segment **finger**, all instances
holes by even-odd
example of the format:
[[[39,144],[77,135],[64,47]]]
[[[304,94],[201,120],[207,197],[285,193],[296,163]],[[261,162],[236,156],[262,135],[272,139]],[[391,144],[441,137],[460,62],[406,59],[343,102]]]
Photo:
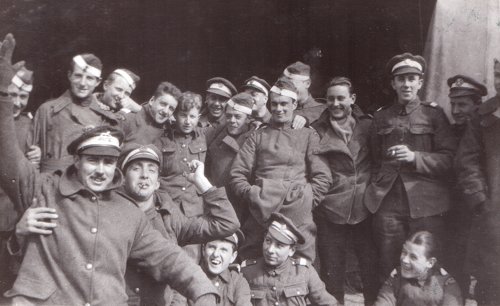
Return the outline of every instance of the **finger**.
[[[15,41],[14,36],[10,33],[5,36],[5,37],[0,49],[0,56],[5,58],[9,63],[11,62],[13,51],[14,53],[15,45]]]
[[[30,228],[28,229],[30,233],[37,234],[41,234],[45,235],[52,234],[52,230],[48,229],[32,228]]]
[[[29,227],[33,228],[46,229],[54,228],[58,225],[56,223],[48,222],[44,222],[38,221],[34,223],[33,224],[33,225]]]
[[[34,215],[33,218],[37,220],[48,219],[58,219],[58,215],[53,213],[38,213]]]
[[[55,208],[45,207],[34,207],[36,208],[31,208],[30,210],[35,213],[56,213],[56,209]]]
[[[20,61],[18,62],[13,65],[13,69],[16,71],[20,70],[21,68],[25,66],[25,61]]]

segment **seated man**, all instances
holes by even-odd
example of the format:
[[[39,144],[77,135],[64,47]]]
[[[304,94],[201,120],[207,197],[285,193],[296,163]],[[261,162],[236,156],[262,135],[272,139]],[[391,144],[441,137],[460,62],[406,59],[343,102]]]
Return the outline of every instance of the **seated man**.
[[[296,244],[304,244],[304,237],[290,219],[278,213],[273,213],[270,218],[262,249],[264,256],[257,260],[247,260],[242,263],[242,271],[251,288],[251,297],[253,305],[292,305],[306,305],[306,299],[314,305],[337,305],[336,299],[327,292],[314,267],[305,260],[292,258],[296,249]]]
[[[218,290],[222,300],[220,304],[225,306],[236,305],[240,306],[251,305],[250,296],[250,289],[247,281],[239,271],[238,267],[233,268],[230,266],[238,256],[238,247],[244,240],[244,236],[242,232],[238,230],[237,232],[222,239],[214,240],[206,243],[202,249],[202,267]]]

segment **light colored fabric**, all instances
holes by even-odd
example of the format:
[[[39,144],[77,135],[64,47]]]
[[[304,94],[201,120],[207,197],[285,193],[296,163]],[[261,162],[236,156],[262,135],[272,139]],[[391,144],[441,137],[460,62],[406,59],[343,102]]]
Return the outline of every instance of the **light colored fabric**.
[[[485,0],[479,1],[457,0],[438,0],[429,28],[424,54],[428,64],[428,68],[425,74],[425,83],[423,91],[424,101],[434,101],[444,108],[450,118],[450,110],[448,92],[447,79],[457,74],[466,74],[485,84],[488,90],[488,99],[496,94],[493,83],[493,58],[500,58],[500,0]]]

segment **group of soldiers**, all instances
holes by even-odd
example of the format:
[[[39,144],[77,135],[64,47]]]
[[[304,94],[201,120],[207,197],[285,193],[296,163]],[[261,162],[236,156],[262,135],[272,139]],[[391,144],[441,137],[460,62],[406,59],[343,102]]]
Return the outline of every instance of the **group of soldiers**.
[[[95,92],[101,82],[103,65],[98,57],[89,53],[73,56],[68,72],[69,89],[59,97],[41,104],[34,116],[24,112],[33,86],[33,73],[21,63],[10,63],[16,42],[10,33],[0,46],[0,172],[1,193],[0,220],[2,293],[15,305],[344,305],[347,252],[351,246],[357,259],[365,305],[462,305],[469,292],[471,276],[476,278],[475,298],[480,305],[499,305],[500,248],[499,163],[495,132],[500,120],[500,104],[498,96],[482,104],[487,88],[469,76],[457,75],[448,79],[454,126],[436,103],[418,99],[427,65],[421,56],[405,53],[393,57],[386,65],[396,97],[395,102],[368,116],[357,106],[355,88],[348,77],[333,77],[327,86],[324,104],[309,94],[311,68],[300,61],[287,66],[272,86],[263,79],[253,75],[238,89],[229,80],[219,77],[208,79],[205,97],[191,91],[183,92],[170,82],[161,82],[149,101],[141,105],[130,98],[141,78],[127,68],[115,69],[102,83],[102,92]],[[500,63],[495,63],[495,86],[500,92]]]

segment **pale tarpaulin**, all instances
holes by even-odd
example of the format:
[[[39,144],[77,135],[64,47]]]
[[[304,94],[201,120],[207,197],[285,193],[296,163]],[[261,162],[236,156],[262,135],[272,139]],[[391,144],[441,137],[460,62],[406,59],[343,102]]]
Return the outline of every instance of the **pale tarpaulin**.
[[[424,51],[424,56],[428,64],[423,92],[424,99],[428,101],[434,101],[443,107],[448,115],[450,114],[447,79],[457,74],[464,74],[470,76],[486,85],[489,98],[496,94],[493,83],[493,59],[497,57],[500,61],[500,0],[482,0],[478,1],[464,0],[437,0],[436,7],[430,25]]]

